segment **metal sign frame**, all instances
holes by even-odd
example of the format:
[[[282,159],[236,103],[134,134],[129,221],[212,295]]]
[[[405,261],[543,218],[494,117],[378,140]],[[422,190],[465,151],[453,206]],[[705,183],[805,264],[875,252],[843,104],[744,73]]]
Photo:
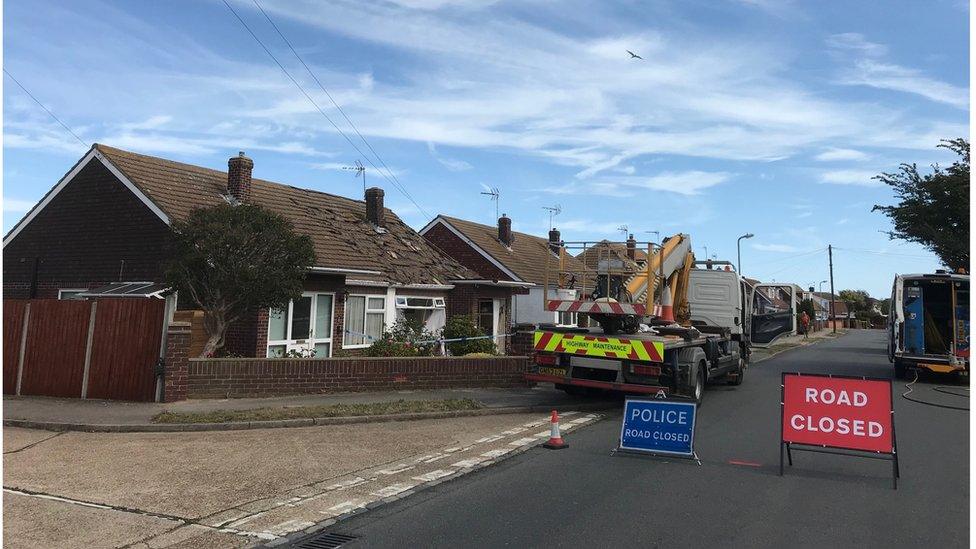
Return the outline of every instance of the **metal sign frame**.
[[[625,453],[655,457],[679,458],[695,461],[699,466],[703,465],[694,448],[697,425],[697,405],[694,401],[682,399],[657,399],[625,398],[624,415],[622,420],[620,433],[617,446],[610,450],[611,457],[617,453]],[[693,410],[691,430],[690,453],[661,450],[651,450],[639,448],[623,447],[623,437],[627,419],[626,415],[628,402],[665,403],[691,406]]]
[[[801,451],[885,460],[892,462],[892,475],[893,489],[897,490],[897,481],[900,475],[897,451],[897,443],[894,408],[893,385],[890,379],[864,376],[855,376],[783,371],[781,375],[781,394],[780,403],[781,407],[780,428],[780,459],[779,476],[784,476],[784,450],[789,465],[793,466],[792,451]],[[892,435],[892,452],[887,452],[864,450],[828,445],[818,445],[790,442],[784,440],[783,426],[785,417],[785,380],[787,375],[792,376],[800,376],[885,382],[889,385],[890,401],[890,416]]]

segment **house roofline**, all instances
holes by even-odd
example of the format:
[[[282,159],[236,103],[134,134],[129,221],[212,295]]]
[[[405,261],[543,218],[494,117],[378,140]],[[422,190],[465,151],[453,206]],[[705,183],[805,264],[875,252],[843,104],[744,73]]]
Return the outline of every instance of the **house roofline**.
[[[56,196],[94,159],[98,159],[117,179],[159,218],[169,226],[171,223],[170,217],[157,205],[135,184],[97,149],[96,143],[90,149],[56,185],[19,221],[3,239],[4,248],[47,206],[51,203]]]
[[[440,223],[494,265],[517,282],[527,282],[478,245],[450,223],[444,216],[438,214],[435,218],[422,228],[419,232],[422,236],[436,225]]]
[[[310,271],[316,273],[339,274],[382,275],[383,273],[379,271],[347,268],[331,267],[322,267],[314,266],[307,269]]]
[[[529,288],[538,286],[537,284],[529,282],[508,281],[481,279],[464,279],[462,280],[452,280],[452,283],[456,285],[487,285],[507,287],[516,287]]]

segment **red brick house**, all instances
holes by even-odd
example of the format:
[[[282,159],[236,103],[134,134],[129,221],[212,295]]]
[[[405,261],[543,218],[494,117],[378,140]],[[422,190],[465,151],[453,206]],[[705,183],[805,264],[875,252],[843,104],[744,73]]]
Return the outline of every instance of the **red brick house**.
[[[423,236],[445,253],[484,279],[495,282],[498,286],[511,288],[507,306],[509,324],[546,324],[577,325],[576,313],[561,313],[546,311],[543,305],[543,291],[546,281],[546,261],[550,261],[550,298],[555,299],[556,274],[561,243],[559,230],[551,230],[548,239],[511,230],[511,219],[504,215],[498,221],[498,225],[494,227],[443,215],[439,215],[419,231]],[[582,263],[570,255],[564,253],[565,268],[578,273],[584,270]]]
[[[3,239],[3,297],[32,298],[73,298],[79,291],[121,281],[161,281],[173,221],[185,219],[193,209],[235,201],[256,203],[284,216],[297,230],[311,237],[318,261],[310,267],[304,293],[283,311],[256,311],[249,319],[234,324],[227,336],[226,351],[244,356],[271,356],[302,349],[314,350],[316,356],[331,356],[340,351],[355,353],[402,317],[423,321],[432,332],[443,326],[449,313],[470,308],[479,276],[439,251],[383,205],[383,190],[369,188],[363,201],[252,178],[253,161],[242,154],[229,159],[227,172],[180,163],[96,144]]]

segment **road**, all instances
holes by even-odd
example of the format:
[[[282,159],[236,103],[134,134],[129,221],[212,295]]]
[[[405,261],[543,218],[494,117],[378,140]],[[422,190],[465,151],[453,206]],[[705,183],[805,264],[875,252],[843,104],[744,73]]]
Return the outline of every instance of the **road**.
[[[730,546],[735,547],[909,546],[968,547],[969,490],[968,413],[918,404],[900,398],[905,382],[895,382],[895,411],[901,470],[898,491],[892,490],[889,462],[800,452],[784,477],[778,476],[780,371],[795,371],[891,377],[891,368],[885,356],[882,331],[855,331],[841,338],[786,352],[751,368],[742,387],[710,386],[699,414],[696,448],[704,463],[701,467],[686,461],[608,454],[620,430],[620,412],[567,438],[571,448],[555,452],[537,448],[509,460],[343,522],[329,530],[359,537],[346,547],[499,547],[655,546],[672,547]],[[932,392],[934,385],[947,380],[925,380],[915,385],[913,396],[967,407],[968,399]]]

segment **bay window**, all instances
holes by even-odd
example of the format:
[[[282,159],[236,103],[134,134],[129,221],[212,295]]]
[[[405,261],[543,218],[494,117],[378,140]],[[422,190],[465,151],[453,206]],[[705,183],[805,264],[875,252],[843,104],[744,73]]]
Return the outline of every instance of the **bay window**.
[[[444,327],[446,320],[445,300],[441,297],[419,297],[397,296],[395,300],[397,321],[405,320],[421,326],[431,332],[435,332]]]

